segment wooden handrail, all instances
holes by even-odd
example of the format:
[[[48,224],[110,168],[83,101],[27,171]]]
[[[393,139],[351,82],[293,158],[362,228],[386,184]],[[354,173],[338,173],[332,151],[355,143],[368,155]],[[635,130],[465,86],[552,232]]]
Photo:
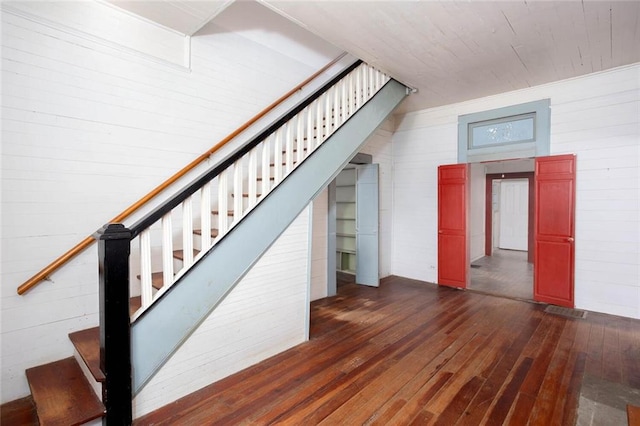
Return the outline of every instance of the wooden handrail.
[[[346,51],[330,62],[286,93],[227,136],[211,148],[191,162],[139,200],[130,206],[121,213],[109,221],[109,223],[120,223],[156,196],[228,143],[291,96],[339,61],[346,55]],[[92,235],[87,237],[71,249],[59,257],[35,275],[18,287],[17,292],[20,296],[37,285],[47,277],[92,244],[95,240],[94,236]]]

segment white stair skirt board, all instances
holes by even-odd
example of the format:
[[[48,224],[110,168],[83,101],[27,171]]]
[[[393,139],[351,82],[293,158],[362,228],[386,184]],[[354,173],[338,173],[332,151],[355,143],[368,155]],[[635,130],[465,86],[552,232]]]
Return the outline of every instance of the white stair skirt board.
[[[368,138],[407,95],[406,86],[391,79],[384,87],[298,167],[259,204],[197,264],[193,267],[159,300],[131,325],[133,376],[133,391],[136,395],[144,386],[234,286],[251,268],[261,256],[320,191],[327,186],[358,151]]]

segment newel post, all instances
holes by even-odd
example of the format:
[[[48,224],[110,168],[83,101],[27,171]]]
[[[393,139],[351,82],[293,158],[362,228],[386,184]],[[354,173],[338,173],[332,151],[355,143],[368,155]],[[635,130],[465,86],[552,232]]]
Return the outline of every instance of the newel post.
[[[99,263],[99,303],[100,325],[100,366],[105,376],[102,393],[102,397],[107,413],[103,419],[103,425],[116,426],[132,424],[132,381],[129,302],[129,262],[131,231],[120,224],[107,224],[97,232]]]

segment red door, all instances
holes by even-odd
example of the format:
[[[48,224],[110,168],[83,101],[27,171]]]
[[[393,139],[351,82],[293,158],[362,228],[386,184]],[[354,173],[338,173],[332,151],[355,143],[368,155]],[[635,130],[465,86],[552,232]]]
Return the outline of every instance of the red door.
[[[467,234],[468,224],[468,213],[469,169],[468,164],[458,164],[438,167],[438,284],[462,288],[466,288],[468,283],[469,247]]]
[[[540,157],[536,158],[535,175],[535,217],[534,230],[535,240],[534,275],[534,300],[574,308],[574,257],[575,253],[574,236],[576,161],[575,155],[559,155],[561,156]]]

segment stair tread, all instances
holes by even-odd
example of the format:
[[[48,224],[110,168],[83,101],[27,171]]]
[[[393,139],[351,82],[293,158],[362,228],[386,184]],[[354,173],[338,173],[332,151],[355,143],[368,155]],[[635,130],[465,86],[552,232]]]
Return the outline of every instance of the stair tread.
[[[135,296],[130,298],[130,315],[133,315],[141,306],[141,297],[139,296]]]
[[[158,290],[163,287],[164,283],[164,276],[163,272],[155,272],[153,273],[152,274],[152,286],[156,289]]]
[[[218,235],[218,229],[212,229],[211,232],[211,236],[212,238],[216,238]],[[197,235],[201,235],[202,234],[202,230],[200,229],[197,229],[193,230],[193,233]]]
[[[4,425],[39,426],[39,423],[33,399],[30,395],[29,396],[5,403],[0,406],[0,424]]]
[[[100,367],[100,334],[99,327],[95,327],[75,332],[69,334],[69,337],[74,346],[84,361],[95,380],[100,382],[104,382],[105,377]]]
[[[640,407],[629,404],[627,405],[627,409],[628,425],[631,426],[640,426]]]
[[[295,147],[292,151],[293,153],[297,153],[298,151],[297,147],[296,149]],[[302,151],[302,152],[306,152],[308,150],[307,147],[304,147]],[[282,150],[282,154],[286,154],[287,151],[286,150]],[[308,138],[304,137],[303,140],[305,140]]]
[[[45,426],[54,425],[66,426],[71,425],[79,425],[104,416],[105,409],[102,403],[95,394],[74,357],[70,357],[65,359],[27,369],[26,373],[41,425]]]
[[[232,210],[228,210],[227,212],[227,216],[232,216],[234,215],[234,211]],[[214,210],[213,209],[212,214],[217,215],[218,215],[219,211],[218,210]]]
[[[244,193],[243,192],[242,197],[247,198],[249,197],[249,194],[248,193]],[[257,192],[256,197],[259,197],[263,194],[258,193]],[[235,197],[235,194],[232,194],[232,197]]]
[[[175,250],[173,253],[173,254],[175,258],[180,260],[184,260],[184,252],[181,248],[180,250]],[[193,256],[195,257],[199,252],[199,250],[193,249]]]
[[[151,274],[152,286],[152,287],[158,290],[164,285],[164,279],[163,272],[154,272]],[[136,275],[137,279],[139,280],[141,279],[141,275]]]

